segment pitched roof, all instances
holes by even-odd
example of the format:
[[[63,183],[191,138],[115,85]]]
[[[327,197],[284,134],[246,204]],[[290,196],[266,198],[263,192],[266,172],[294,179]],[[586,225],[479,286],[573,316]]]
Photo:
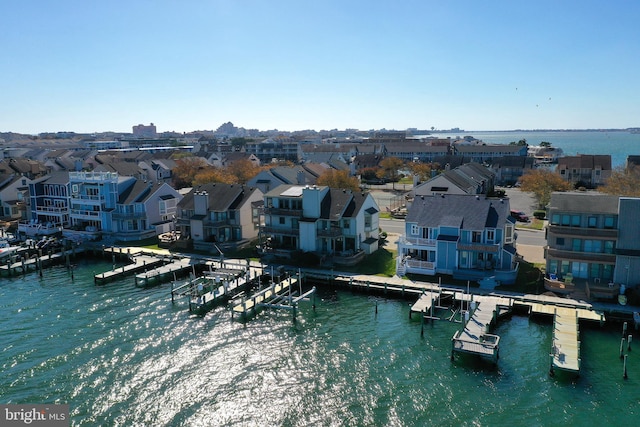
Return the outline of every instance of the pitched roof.
[[[178,206],[182,209],[194,209],[194,193],[205,191],[208,195],[210,211],[223,212],[232,209],[236,209],[245,200],[257,190],[257,188],[236,184],[210,183],[195,187],[179,202]]]
[[[139,203],[144,196],[149,193],[152,183],[136,179],[133,184],[119,194],[119,198],[118,203],[121,204],[126,205],[134,203]]]
[[[406,219],[407,223],[416,223],[422,227],[436,228],[442,226],[449,226],[469,230],[481,230],[485,228],[502,228],[509,217],[509,203],[508,199],[487,198],[473,195],[452,195],[423,196],[417,197],[409,208]]]
[[[576,156],[570,156],[560,157],[558,160],[558,169],[593,169],[600,168],[603,170],[611,170],[611,155],[593,155],[581,154]]]

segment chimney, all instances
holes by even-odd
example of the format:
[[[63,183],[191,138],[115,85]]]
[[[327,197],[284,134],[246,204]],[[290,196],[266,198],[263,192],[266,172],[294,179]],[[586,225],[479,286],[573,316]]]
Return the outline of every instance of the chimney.
[[[205,191],[199,191],[201,192],[196,191],[194,194],[194,213],[197,215],[206,215],[209,209],[209,194]]]
[[[296,177],[298,186],[299,185],[303,185],[306,183],[305,174],[303,170],[298,170],[297,173],[297,177]]]

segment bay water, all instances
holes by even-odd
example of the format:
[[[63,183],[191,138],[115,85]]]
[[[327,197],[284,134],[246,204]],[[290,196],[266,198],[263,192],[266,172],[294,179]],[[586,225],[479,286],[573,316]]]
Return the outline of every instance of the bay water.
[[[190,314],[186,301],[171,302],[170,283],[144,289],[135,287],[131,277],[100,286],[93,285],[93,273],[110,270],[111,264],[98,259],[80,259],[73,275],[63,266],[45,270],[42,277],[35,273],[0,279],[0,364],[2,371],[0,394],[1,403],[69,403],[72,426],[400,426],[635,425],[640,418],[640,337],[628,352],[628,379],[624,380],[620,352],[621,324],[582,326],[582,371],[579,379],[549,376],[551,320],[515,315],[501,320],[494,332],[502,337],[498,366],[470,357],[458,356],[451,362],[451,337],[461,324],[445,320],[452,314],[445,309],[436,313],[444,319],[425,324],[423,337],[419,317],[409,318],[409,301],[369,296],[320,287],[315,312],[309,304],[303,304],[295,323],[289,311],[265,310],[244,323],[232,318],[229,310],[221,306],[202,316]]]
[[[612,167],[624,166],[629,155],[640,155],[640,133],[633,133],[626,131],[503,131],[464,131],[454,136],[461,136],[469,135],[488,144],[507,144],[525,139],[529,145],[538,146],[542,141],[549,142],[554,147],[561,148],[566,156],[574,156],[580,154],[610,154],[612,159]],[[455,137],[451,134],[436,134],[436,136],[450,136]]]

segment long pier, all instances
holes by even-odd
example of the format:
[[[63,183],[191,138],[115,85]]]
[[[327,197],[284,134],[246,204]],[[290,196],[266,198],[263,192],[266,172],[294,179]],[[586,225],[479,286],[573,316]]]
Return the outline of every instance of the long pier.
[[[6,263],[0,265],[0,274],[5,274],[9,276],[16,274],[25,274],[31,270],[40,271],[42,276],[42,269],[55,264],[66,263],[69,267],[71,263],[71,258],[75,259],[76,255],[82,253],[84,248],[75,248],[54,252],[50,251],[44,255],[40,255],[39,251],[31,255],[28,254],[35,250],[27,249],[21,250],[18,254],[7,257]]]
[[[578,315],[577,310],[568,308],[556,307],[554,315],[552,349],[550,357],[551,359],[550,374],[553,375],[556,369],[575,374],[578,374],[580,370],[580,342],[578,338],[579,334]]]

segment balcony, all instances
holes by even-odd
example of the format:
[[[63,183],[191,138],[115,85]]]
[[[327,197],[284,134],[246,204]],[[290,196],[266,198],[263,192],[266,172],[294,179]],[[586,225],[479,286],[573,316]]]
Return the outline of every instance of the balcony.
[[[469,251],[489,253],[498,253],[500,249],[500,245],[498,244],[469,243],[458,243],[457,248],[458,251]]]
[[[615,266],[616,259],[616,255],[604,253],[582,252],[546,247],[545,256],[547,257],[566,260],[580,261],[584,262],[610,264]]]
[[[70,211],[70,215],[77,218],[88,219],[95,219],[100,218],[101,212],[102,211],[95,211],[76,209],[71,209]]]
[[[436,239],[428,239],[413,237],[408,237],[402,234],[398,240],[399,243],[404,246],[419,246],[430,247],[432,248],[436,246]]]
[[[293,236],[298,236],[299,234],[299,230],[295,229],[295,230],[287,227],[287,228],[283,227],[281,228],[277,227],[265,226],[261,228],[261,233],[266,234],[273,234]]]
[[[565,236],[586,236],[594,238],[599,238],[618,239],[618,230],[616,229],[589,228],[581,227],[574,227],[555,225],[550,224],[548,230],[550,235]]]
[[[50,214],[50,213],[59,214],[65,213],[68,211],[68,207],[43,206],[36,206],[34,210],[34,212]]]
[[[104,197],[100,195],[76,194],[72,194],[70,199],[85,202],[95,202],[100,203],[106,200]]]
[[[265,208],[264,210],[265,214],[272,215],[276,215],[294,217],[298,217],[298,218],[302,217],[302,210],[294,209],[272,208]]]
[[[123,220],[124,219],[137,219],[146,218],[147,216],[146,212],[129,212],[125,213],[121,212],[115,212],[115,210],[112,214],[113,219]]]
[[[316,233],[318,237],[329,237],[331,238],[343,236],[344,232],[342,228],[336,227],[330,227],[326,229],[317,229]]]

